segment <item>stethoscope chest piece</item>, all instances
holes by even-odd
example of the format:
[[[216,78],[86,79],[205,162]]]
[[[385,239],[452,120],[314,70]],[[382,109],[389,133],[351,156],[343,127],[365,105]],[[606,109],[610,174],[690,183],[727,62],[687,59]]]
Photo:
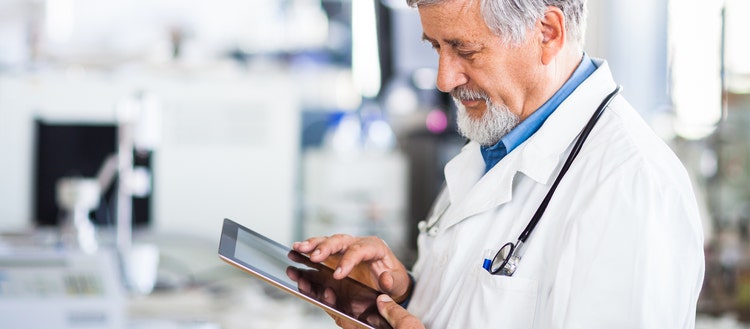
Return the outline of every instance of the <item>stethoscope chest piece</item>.
[[[519,249],[523,242],[519,241],[515,244],[509,242],[501,247],[491,262],[490,271],[493,274],[499,275],[512,276],[516,270],[520,257],[518,254]]]

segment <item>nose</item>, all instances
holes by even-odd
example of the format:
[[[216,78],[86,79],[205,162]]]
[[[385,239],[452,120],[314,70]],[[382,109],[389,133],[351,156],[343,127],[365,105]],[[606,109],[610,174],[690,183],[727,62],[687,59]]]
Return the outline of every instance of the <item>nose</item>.
[[[451,92],[455,87],[468,83],[468,78],[464,71],[461,64],[456,57],[449,54],[441,53],[443,54],[439,54],[438,67],[437,81],[436,83],[439,90],[443,92]]]

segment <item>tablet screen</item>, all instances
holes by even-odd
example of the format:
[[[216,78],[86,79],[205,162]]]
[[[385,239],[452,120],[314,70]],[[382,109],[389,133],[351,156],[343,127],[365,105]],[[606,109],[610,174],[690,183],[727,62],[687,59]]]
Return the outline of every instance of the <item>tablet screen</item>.
[[[292,294],[329,311],[333,311],[364,327],[379,328],[391,328],[379,314],[375,302],[376,298],[380,293],[353,279],[334,280],[332,276],[333,271],[327,266],[309,261],[308,257],[245,227],[225,218],[220,241],[219,254],[222,259]]]

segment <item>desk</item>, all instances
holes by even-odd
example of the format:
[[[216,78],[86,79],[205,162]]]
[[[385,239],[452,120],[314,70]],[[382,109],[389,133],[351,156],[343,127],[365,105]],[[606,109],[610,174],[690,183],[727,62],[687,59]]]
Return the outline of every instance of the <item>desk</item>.
[[[156,286],[150,294],[139,294],[126,291],[121,284],[118,260],[114,253],[103,250],[92,255],[55,249],[48,238],[41,238],[37,235],[23,237],[19,236],[0,238],[0,328],[51,328],[72,329],[83,328],[130,329],[183,329],[326,328],[336,327],[333,320],[322,310],[276,289],[221,261],[216,254],[217,243],[184,236],[147,235],[138,235],[133,244],[153,244],[158,248],[160,256]],[[76,276],[90,279],[76,283],[65,278]],[[66,292],[69,285],[80,288],[80,292]],[[26,241],[20,246],[8,240]],[[36,276],[42,280],[28,279]],[[71,313],[73,308],[79,313]]]

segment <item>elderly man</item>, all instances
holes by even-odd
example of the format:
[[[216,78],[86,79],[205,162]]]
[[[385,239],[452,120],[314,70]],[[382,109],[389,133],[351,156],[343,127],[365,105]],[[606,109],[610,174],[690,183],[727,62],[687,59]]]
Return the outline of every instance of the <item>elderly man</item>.
[[[396,328],[694,328],[696,304],[704,273],[702,233],[696,202],[686,172],[674,154],[648,127],[621,95],[605,61],[589,58],[582,50],[585,21],[585,0],[407,0],[410,5],[418,8],[425,38],[439,55],[438,88],[452,95],[457,105],[459,132],[472,141],[445,167],[446,186],[436,201],[432,214],[420,225],[419,258],[410,273],[379,238],[341,235],[312,238],[294,245],[295,250],[309,254],[314,262],[340,256],[335,276],[339,279],[354,272],[368,274],[379,290],[385,292],[378,300],[379,312]]]

